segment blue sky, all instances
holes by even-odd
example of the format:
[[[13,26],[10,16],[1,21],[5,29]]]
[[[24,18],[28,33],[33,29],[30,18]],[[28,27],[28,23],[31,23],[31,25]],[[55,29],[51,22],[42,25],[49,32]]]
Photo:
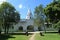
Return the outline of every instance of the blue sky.
[[[42,7],[47,7],[45,6],[53,1],[51,0],[4,0],[12,4],[20,14],[21,15],[21,19],[25,19],[27,14],[28,9],[30,8],[32,13],[33,15],[34,13],[34,11],[35,7],[41,4],[44,6]]]

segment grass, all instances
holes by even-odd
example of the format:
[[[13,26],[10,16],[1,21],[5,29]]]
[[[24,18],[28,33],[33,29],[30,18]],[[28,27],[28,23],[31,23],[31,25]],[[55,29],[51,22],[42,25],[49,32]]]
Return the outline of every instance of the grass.
[[[56,33],[47,33],[45,34],[43,35],[45,36],[40,36],[40,34],[36,34],[35,39],[38,40],[60,40],[60,35]]]
[[[10,38],[7,40],[27,40],[31,37],[30,36],[22,35],[14,35],[12,36],[16,38]]]
[[[4,34],[0,35],[0,40],[29,40],[29,38],[30,38],[32,34],[29,34],[28,36],[23,33],[19,34],[21,33],[18,34],[18,33],[14,34],[7,34],[9,35]]]
[[[11,36],[12,35],[1,34],[0,36],[0,40],[7,40],[9,38],[16,38]]]
[[[31,34],[28,36],[27,36],[24,34],[14,34],[10,35],[2,35],[0,36],[0,40],[29,40],[29,38],[30,38],[32,34]],[[35,40],[60,40],[60,34],[56,33],[47,33],[43,35],[45,36],[39,36],[41,35],[37,33],[35,36]]]
[[[29,34],[28,36],[24,34],[14,34],[11,36],[15,38],[8,38],[8,40],[29,40],[29,38],[30,38],[32,34]]]

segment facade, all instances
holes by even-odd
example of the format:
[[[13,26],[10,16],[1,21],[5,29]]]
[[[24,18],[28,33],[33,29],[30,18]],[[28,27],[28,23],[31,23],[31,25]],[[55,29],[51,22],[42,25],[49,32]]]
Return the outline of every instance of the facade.
[[[21,19],[19,23],[15,25],[14,26],[14,31],[18,31],[19,29],[19,28],[23,30],[24,31],[30,30],[33,31],[37,31],[38,29],[38,27],[34,25],[33,15],[32,14],[30,8],[27,13],[26,19]],[[30,29],[29,30],[29,28],[30,28]]]
[[[33,16],[31,12],[31,10],[28,10],[27,14],[26,19],[21,19],[20,22],[16,23],[18,24],[13,24],[13,28],[11,28],[8,30],[13,32],[16,31],[21,31],[19,30],[25,31],[25,32],[29,30],[30,31],[37,31],[40,30],[38,29],[44,30],[44,26],[46,28],[45,26],[46,26],[46,22],[45,25],[42,25],[39,29],[38,27],[39,26],[34,25],[34,21]],[[3,29],[3,31],[4,31],[4,30]]]

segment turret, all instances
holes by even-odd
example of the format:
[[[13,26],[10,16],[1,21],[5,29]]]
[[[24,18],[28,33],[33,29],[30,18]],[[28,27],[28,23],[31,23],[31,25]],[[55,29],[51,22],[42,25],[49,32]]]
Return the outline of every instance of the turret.
[[[29,8],[27,14],[26,19],[32,19],[33,17],[30,9]]]

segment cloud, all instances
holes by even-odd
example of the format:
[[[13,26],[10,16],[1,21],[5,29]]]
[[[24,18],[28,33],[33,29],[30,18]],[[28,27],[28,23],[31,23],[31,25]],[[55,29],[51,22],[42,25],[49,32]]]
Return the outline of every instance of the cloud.
[[[8,0],[0,0],[0,4],[7,1]]]
[[[25,8],[25,5],[24,7],[21,3],[19,6],[20,9]]]

